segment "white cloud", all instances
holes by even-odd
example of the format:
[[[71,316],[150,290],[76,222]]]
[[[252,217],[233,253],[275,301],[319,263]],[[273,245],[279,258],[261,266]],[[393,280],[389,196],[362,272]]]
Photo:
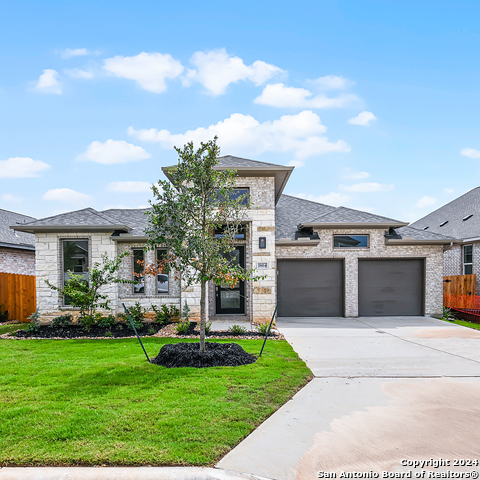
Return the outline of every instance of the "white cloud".
[[[34,89],[42,93],[50,93],[59,95],[62,94],[62,86],[59,80],[59,75],[57,71],[52,69],[45,69],[39,78]]]
[[[348,120],[349,125],[350,124],[364,126],[369,126],[370,122],[376,119],[376,118],[372,112],[364,111],[363,111],[355,117]]]
[[[122,141],[109,139],[105,142],[95,141],[90,144],[85,152],[77,157],[77,160],[91,161],[103,164],[119,164],[146,159],[152,156],[141,147]]]
[[[340,187],[344,190],[351,192],[365,193],[370,192],[383,192],[390,191],[394,189],[394,185],[381,184],[373,182],[368,183],[359,183],[352,185],[346,186],[348,185],[341,185]]]
[[[465,148],[460,151],[461,155],[474,159],[480,158],[480,151],[473,148]]]
[[[9,203],[19,203],[23,201],[24,200],[20,197],[16,196],[12,194],[5,194],[1,196],[1,198],[2,200]]]
[[[450,195],[454,193],[454,189],[452,188],[445,188],[444,191],[445,193]]]
[[[107,186],[107,190],[110,191],[126,193],[140,193],[145,192],[149,193],[151,190],[152,184],[148,182],[136,181],[120,181],[118,182],[112,182]]]
[[[286,165],[289,166],[293,166],[297,168],[303,167],[305,164],[305,162],[298,160],[292,160]]]
[[[365,179],[370,177],[368,176],[370,176],[368,172],[356,172],[351,169],[352,168],[346,167],[341,170],[341,174],[342,178],[355,180],[356,179]]]
[[[297,160],[302,160],[310,156],[333,152],[350,152],[350,147],[342,139],[334,143],[329,141],[325,135],[326,127],[321,122],[320,117],[311,111],[303,111],[295,115],[284,115],[277,120],[261,123],[251,116],[238,113],[233,114],[228,118],[206,128],[201,127],[194,130],[190,130],[183,134],[173,134],[166,130],[148,129],[136,130],[132,127],[128,128],[128,133],[144,141],[158,142],[165,148],[171,148],[175,146],[181,146],[190,141],[197,144],[201,141],[206,141],[217,135],[219,139],[219,144],[224,151],[234,152],[238,155],[256,155],[266,152],[293,152]]]
[[[93,200],[92,196],[67,188],[50,189],[44,194],[43,199],[49,201],[59,201],[72,203],[87,204]]]
[[[50,168],[50,165],[38,160],[34,160],[28,157],[13,157],[6,160],[0,161],[0,178],[18,178],[39,177],[40,173]]]
[[[325,195],[316,196],[309,194],[309,195],[302,193],[295,195],[297,197],[312,201],[329,205],[337,207],[342,205],[349,201],[350,197],[347,195],[335,192],[330,193]]]
[[[93,52],[86,49],[87,48],[82,48],[72,49],[68,48],[64,50],[60,53],[60,54],[62,58],[67,59],[72,57],[81,56],[93,55],[97,55],[101,52],[95,51]]]
[[[345,94],[332,98],[328,97],[323,93],[312,97],[313,93],[304,88],[288,87],[281,83],[271,84],[266,86],[260,96],[254,99],[254,103],[276,107],[307,108],[340,108],[345,107],[359,100],[357,96],[352,94]]]
[[[309,80],[308,82],[316,87],[321,90],[342,89],[346,89],[352,86],[356,83],[340,76],[327,75],[329,76],[320,77],[314,80]]]
[[[183,72],[184,68],[181,63],[168,54],[142,52],[138,55],[129,57],[117,56],[110,58],[104,60],[103,68],[107,71],[118,77],[133,80],[139,84],[141,88],[154,93],[160,93],[166,90],[166,79],[172,79],[179,76]]]
[[[90,79],[94,76],[93,72],[89,70],[85,70],[77,68],[73,68],[75,69],[65,69],[64,72],[71,77],[76,78],[86,79]]]
[[[230,56],[224,49],[214,50],[207,53],[197,52],[193,55],[190,61],[196,68],[188,71],[184,81],[185,86],[190,85],[192,81],[196,81],[202,84],[211,95],[220,95],[225,93],[226,89],[230,83],[235,83],[241,80],[250,80],[256,85],[262,85],[275,75],[284,72],[280,68],[262,61],[258,60],[254,62],[249,66],[245,65],[243,60],[236,56]]]
[[[429,207],[435,204],[437,200],[435,198],[427,196],[423,196],[416,204],[417,208],[422,208]]]

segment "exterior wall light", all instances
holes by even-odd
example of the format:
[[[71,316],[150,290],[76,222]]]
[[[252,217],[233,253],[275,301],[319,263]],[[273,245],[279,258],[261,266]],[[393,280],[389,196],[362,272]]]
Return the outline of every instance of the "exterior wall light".
[[[266,247],[266,237],[259,237],[259,248],[261,249],[265,249]]]

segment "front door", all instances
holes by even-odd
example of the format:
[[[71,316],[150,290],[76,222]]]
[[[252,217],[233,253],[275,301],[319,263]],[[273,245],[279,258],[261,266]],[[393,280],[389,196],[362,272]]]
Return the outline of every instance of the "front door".
[[[245,314],[245,281],[240,281],[232,288],[226,284],[215,285],[216,305],[216,314]],[[231,262],[245,268],[245,246],[235,246],[233,250],[226,256]]]

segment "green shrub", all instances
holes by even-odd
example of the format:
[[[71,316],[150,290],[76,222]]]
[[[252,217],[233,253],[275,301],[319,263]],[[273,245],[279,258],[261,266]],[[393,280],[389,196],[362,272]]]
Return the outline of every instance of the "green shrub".
[[[190,325],[190,323],[191,322],[182,320],[175,325],[175,329],[177,334],[185,334],[188,332]]]
[[[228,332],[229,332],[234,335],[241,335],[245,333],[246,333],[247,329],[242,326],[235,324],[228,328]]]
[[[144,325],[144,319],[145,309],[143,309],[138,301],[137,301],[134,306],[128,308],[128,311],[135,327],[136,330],[141,329]],[[125,320],[128,328],[133,329],[127,315],[126,314],[122,314],[119,316]]]
[[[54,318],[51,323],[51,327],[52,326],[56,328],[62,328],[67,327],[72,320],[72,316],[69,314],[65,314],[67,315],[62,315]]]
[[[3,304],[1,305],[0,306],[0,323],[8,321],[8,310],[2,311]]]
[[[107,331],[105,334],[105,337],[112,337],[112,333],[111,331]]]
[[[256,326],[255,327],[256,331],[260,332],[262,335],[266,335],[269,327],[269,323],[263,323]]]
[[[116,323],[116,319],[114,315],[109,315],[107,316],[103,316],[99,319],[98,324],[99,327],[104,328],[110,328],[114,327]]]
[[[102,317],[101,313],[97,313],[93,315],[89,315],[85,314],[84,315],[79,317],[79,320],[85,331],[89,331],[91,327],[97,324],[98,324]]]
[[[205,334],[209,335],[208,334],[210,333],[212,325],[212,322],[207,322],[205,326]]]
[[[174,305],[170,305],[162,304],[160,308],[152,304],[152,308],[155,313],[155,321],[160,324],[164,325],[171,322],[174,317],[180,317],[180,310]]]
[[[186,299],[182,310],[181,316],[185,321],[189,321],[190,308],[188,305]]]
[[[150,327],[149,332],[150,335],[154,335],[156,332],[154,328],[152,327]]]
[[[450,320],[452,321],[456,319],[450,308],[444,306],[443,308],[442,317],[443,320]]]
[[[26,330],[27,333],[35,333],[39,331],[40,325],[40,313],[38,309],[38,307],[35,312],[29,317],[27,318],[31,320],[31,321],[27,326],[25,330]]]

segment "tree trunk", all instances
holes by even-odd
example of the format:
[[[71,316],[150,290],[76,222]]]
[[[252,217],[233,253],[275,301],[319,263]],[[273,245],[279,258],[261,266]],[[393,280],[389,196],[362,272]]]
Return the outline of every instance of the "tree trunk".
[[[202,280],[201,283],[201,288],[200,311],[201,316],[200,327],[200,351],[205,353],[205,330],[207,313],[206,304],[206,282]]]

